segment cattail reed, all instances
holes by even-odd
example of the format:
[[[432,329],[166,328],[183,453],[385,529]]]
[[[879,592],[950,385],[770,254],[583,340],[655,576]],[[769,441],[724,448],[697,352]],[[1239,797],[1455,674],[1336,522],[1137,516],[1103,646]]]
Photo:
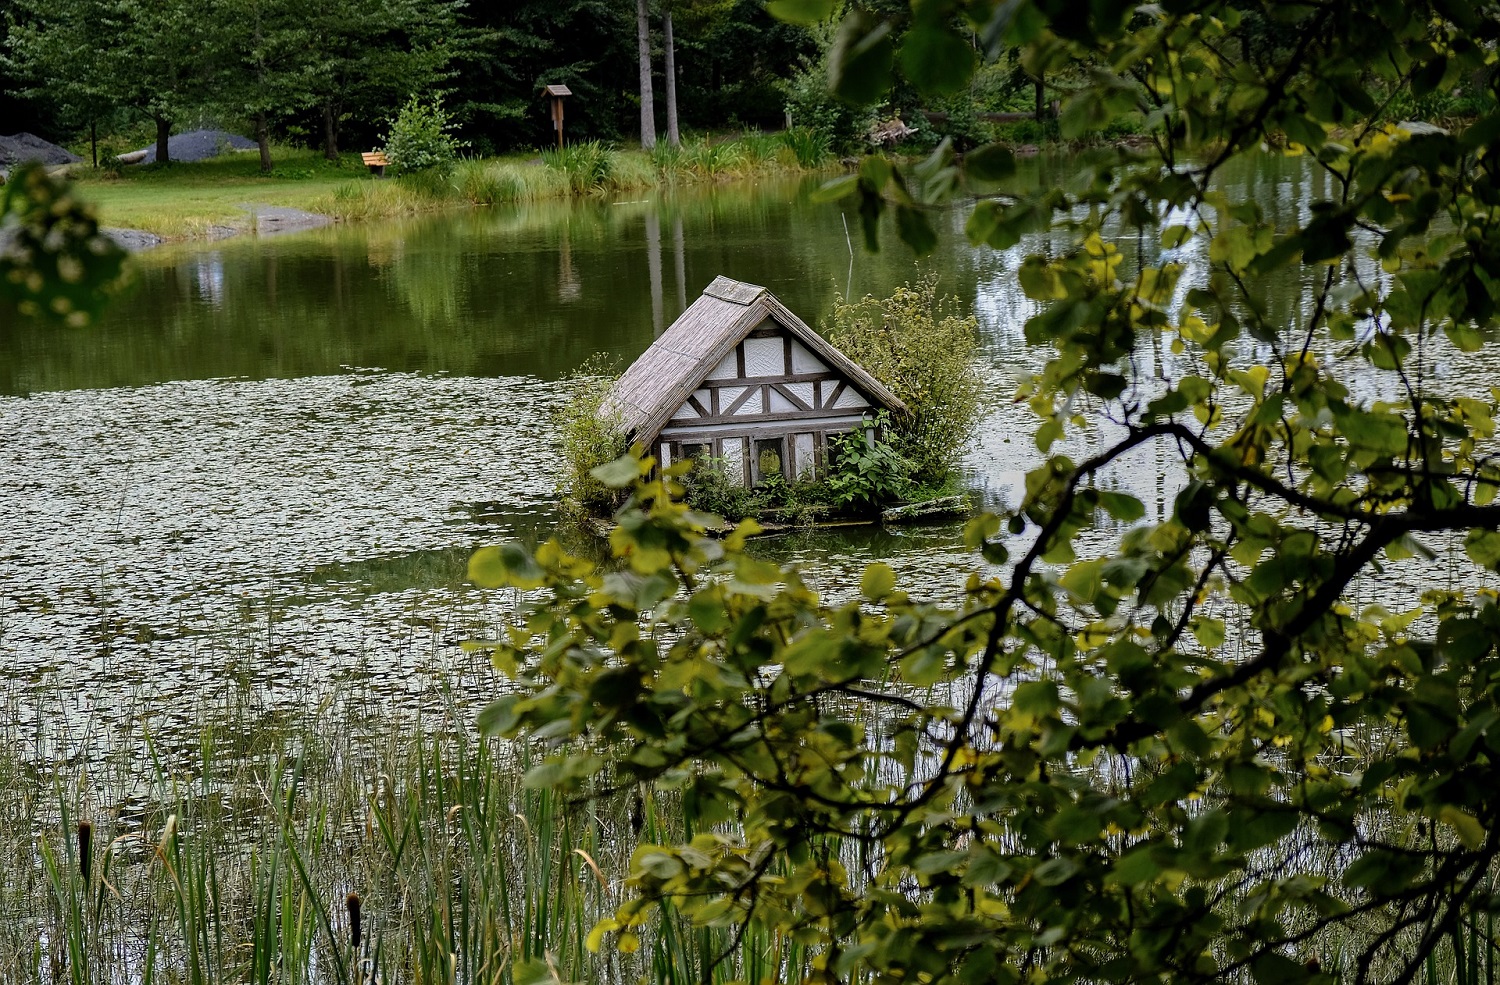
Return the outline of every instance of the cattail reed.
[[[85,884],[90,880],[92,861],[92,823],[87,820],[81,820],[77,826],[79,871]]]
[[[361,921],[361,900],[357,893],[352,892],[348,894],[346,902],[348,910],[352,948],[357,954],[360,948],[362,934]]]

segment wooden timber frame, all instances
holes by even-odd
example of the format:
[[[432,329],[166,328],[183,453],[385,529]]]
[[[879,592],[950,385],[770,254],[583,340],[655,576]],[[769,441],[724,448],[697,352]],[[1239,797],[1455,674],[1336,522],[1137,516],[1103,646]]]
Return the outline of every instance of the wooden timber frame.
[[[818,335],[765,288],[721,276],[621,375],[603,410],[620,416],[631,441],[641,443],[663,466],[685,458],[716,458],[730,478],[755,487],[778,473],[788,481],[818,477],[824,468],[830,437],[860,429],[873,438],[873,416],[881,410],[904,414],[907,408],[884,385]]]

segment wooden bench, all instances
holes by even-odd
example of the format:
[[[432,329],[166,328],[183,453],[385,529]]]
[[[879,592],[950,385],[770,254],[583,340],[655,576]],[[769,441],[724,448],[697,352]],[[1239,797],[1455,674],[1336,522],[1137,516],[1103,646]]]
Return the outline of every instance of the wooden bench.
[[[383,151],[373,151],[361,153],[363,163],[367,166],[372,174],[378,177],[383,177],[385,168],[389,162]]]

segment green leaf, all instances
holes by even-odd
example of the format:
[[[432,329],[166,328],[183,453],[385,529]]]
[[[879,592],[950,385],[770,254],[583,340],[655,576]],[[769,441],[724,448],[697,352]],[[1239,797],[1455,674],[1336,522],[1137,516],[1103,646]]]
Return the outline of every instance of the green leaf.
[[[1016,168],[1014,154],[1009,147],[999,144],[988,144],[968,152],[963,159],[964,172],[971,179],[988,183],[995,183],[1003,181],[1014,175]],[[981,203],[994,207],[997,203]]]
[[[920,210],[907,206],[899,206],[896,210],[898,236],[919,256],[926,256],[936,248],[937,236],[926,216]]]
[[[1303,964],[1275,951],[1266,951],[1255,958],[1251,965],[1251,973],[1257,985],[1289,985],[1308,981],[1312,976],[1307,967]]]
[[[851,174],[832,179],[822,184],[809,195],[809,201],[820,204],[824,204],[839,201],[850,197],[856,193],[859,183],[859,176]]]
[[[471,556],[468,566],[468,579],[480,588],[513,587],[524,590],[540,587],[544,583],[545,574],[529,552],[522,546],[513,542],[502,545],[482,548]]]
[[[1056,713],[1061,704],[1060,694],[1057,685],[1050,681],[1030,681],[1018,685],[1013,693],[1012,708],[1016,711],[1038,719],[1047,717]]]
[[[966,85],[974,69],[977,58],[976,53],[967,40],[954,34],[945,24],[922,24],[909,29],[902,46],[900,59],[903,72],[919,90],[931,95],[942,96],[958,91]]]
[[[1129,494],[1100,490],[1097,495],[1100,506],[1113,518],[1123,523],[1133,523],[1145,516],[1145,508],[1141,500]]]
[[[1106,878],[1107,882],[1128,886],[1135,886],[1155,878],[1163,873],[1163,868],[1154,858],[1154,845],[1141,845],[1124,854],[1111,868]]]
[[[1485,826],[1472,814],[1451,805],[1445,805],[1438,811],[1438,819],[1453,828],[1463,845],[1470,850],[1477,850],[1486,842],[1487,832]]]
[[[507,695],[492,702],[481,711],[478,717],[478,727],[484,735],[509,735],[521,721],[518,706],[522,699],[522,695]]]
[[[594,478],[609,488],[626,488],[636,481],[644,472],[643,461],[631,455],[626,455],[592,469],[589,474]]]
[[[1479,528],[1469,530],[1464,543],[1464,548],[1466,555],[1478,565],[1494,570],[1500,565],[1500,532]]]
[[[531,958],[519,961],[512,969],[511,975],[514,985],[559,985],[560,981],[553,972],[547,961],[540,958]]]
[[[882,562],[875,562],[866,567],[861,578],[861,594],[870,601],[879,601],[889,596],[895,588],[896,578],[894,571],[889,565]]]
[[[838,5],[837,0],[770,0],[765,7],[773,17],[783,21],[804,26],[815,26],[832,18],[836,12]]]
[[[1064,857],[1059,857],[1048,860],[1037,867],[1033,872],[1033,877],[1037,883],[1043,886],[1057,886],[1065,882],[1082,870],[1080,864],[1072,858]]]
[[[833,91],[843,101],[856,105],[864,105],[878,101],[890,87],[894,53],[891,23],[882,21],[876,22],[867,14],[857,11],[846,16],[841,23],[829,56],[829,68]]]

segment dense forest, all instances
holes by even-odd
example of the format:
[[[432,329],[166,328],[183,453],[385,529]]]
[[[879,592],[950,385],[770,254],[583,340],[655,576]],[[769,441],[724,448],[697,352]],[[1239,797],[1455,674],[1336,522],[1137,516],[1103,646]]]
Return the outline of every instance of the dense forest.
[[[173,132],[208,124],[248,131],[264,127],[274,139],[345,149],[372,144],[407,97],[441,96],[461,138],[476,155],[537,146],[550,138],[550,122],[538,94],[541,84],[564,83],[575,93],[568,110],[569,137],[609,140],[636,139],[640,108],[636,4],[610,0],[527,0],[491,5],[444,0],[358,0],[319,8],[290,0],[16,0],[0,22],[0,114],[8,130],[28,130],[58,142],[155,123]],[[775,127],[784,120],[785,81],[819,53],[812,31],[772,19],[758,0],[678,0],[646,10],[655,89],[665,92],[665,25],[670,17],[679,113],[685,127]],[[657,98],[658,126],[666,127],[667,106]]]
[[[1000,137],[1012,143],[1040,142],[1068,130],[1106,138],[1129,136],[1153,125],[1127,90],[1109,106],[1086,99],[1072,104],[1099,109],[1070,128],[1054,118],[1072,93],[1091,89],[1098,66],[1061,48],[1049,64],[967,28],[946,33],[953,50],[927,52],[932,4],[914,13],[904,3],[872,0],[857,15],[883,24],[880,44],[864,54],[842,43],[832,18],[808,15],[781,21],[762,0],[519,0],[501,5],[468,4],[461,0],[352,0],[326,9],[291,0],[13,0],[0,22],[0,116],[7,126],[84,149],[106,134],[145,142],[154,133],[162,160],[169,134],[202,127],[234,130],[258,139],[269,171],[268,142],[322,148],[326,156],[379,144],[403,103],[440,100],[458,146],[479,157],[550,144],[551,119],[538,93],[545,83],[568,86],[567,139],[654,144],[658,130],[672,143],[679,130],[779,129],[789,122],[814,130],[840,155],[903,142],[916,149],[949,137],[960,152]],[[1372,108],[1388,120],[1471,117],[1489,104],[1484,79],[1475,77],[1441,93],[1389,84],[1367,72]],[[1298,37],[1284,22],[1246,7],[1231,38],[1241,58],[1252,64],[1292,52]],[[864,57],[883,51],[900,53],[877,91],[830,95],[827,77],[841,57]]]

